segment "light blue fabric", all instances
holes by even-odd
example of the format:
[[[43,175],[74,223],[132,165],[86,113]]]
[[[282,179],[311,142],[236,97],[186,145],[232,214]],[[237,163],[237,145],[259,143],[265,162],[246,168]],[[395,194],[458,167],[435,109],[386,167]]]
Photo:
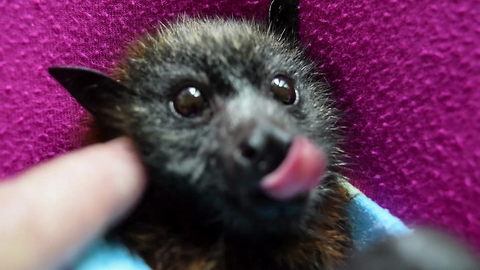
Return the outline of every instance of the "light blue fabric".
[[[352,223],[352,233],[356,249],[358,250],[362,250],[366,248],[388,236],[401,236],[410,233],[412,230],[407,227],[397,218],[391,215],[388,210],[381,207],[363,194],[359,194],[352,199],[349,211],[351,223]]]
[[[352,199],[349,208],[349,214],[353,226],[352,230],[355,246],[359,251],[369,246],[387,236],[399,236],[410,233],[412,231],[407,227],[397,218],[391,215],[388,210],[382,208],[363,194],[346,182],[345,185]],[[138,256],[132,255],[127,249],[118,242],[111,242],[101,239],[94,243],[80,259],[73,269],[76,270],[151,270]]]
[[[80,259],[73,269],[76,270],[151,270],[140,257],[132,254],[120,243],[115,241],[108,242],[104,239],[100,239],[92,244],[87,250],[87,251]]]

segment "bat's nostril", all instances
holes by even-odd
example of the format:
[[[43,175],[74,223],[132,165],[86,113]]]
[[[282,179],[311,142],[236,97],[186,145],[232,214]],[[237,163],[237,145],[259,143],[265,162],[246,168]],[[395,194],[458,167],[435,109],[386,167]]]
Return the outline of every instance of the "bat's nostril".
[[[240,144],[240,151],[242,156],[250,160],[255,158],[257,155],[257,150],[248,143],[246,142],[244,142]]]
[[[273,125],[256,125],[239,144],[237,150],[240,155],[241,155],[243,162],[248,162],[248,169],[250,170],[257,171],[263,175],[272,171],[278,167],[287,155],[289,148],[291,144],[292,136],[288,133]]]

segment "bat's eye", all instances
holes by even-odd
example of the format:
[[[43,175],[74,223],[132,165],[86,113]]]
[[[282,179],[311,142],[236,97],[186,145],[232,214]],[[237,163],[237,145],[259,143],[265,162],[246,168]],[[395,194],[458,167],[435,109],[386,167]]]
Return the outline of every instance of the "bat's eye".
[[[293,81],[287,77],[279,75],[272,80],[271,85],[271,90],[275,96],[275,97],[281,101],[285,104],[294,104],[297,99],[297,95],[296,90],[295,90]]]
[[[187,117],[194,117],[201,113],[201,111],[206,107],[206,101],[203,96],[200,90],[195,87],[191,86],[182,89],[177,95],[173,102],[173,106],[176,112],[182,116]]]

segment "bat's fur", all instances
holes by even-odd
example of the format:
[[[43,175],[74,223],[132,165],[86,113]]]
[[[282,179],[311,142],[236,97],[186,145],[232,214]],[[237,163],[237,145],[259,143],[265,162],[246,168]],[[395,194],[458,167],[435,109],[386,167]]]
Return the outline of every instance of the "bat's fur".
[[[315,67],[298,47],[262,25],[250,21],[215,19],[182,19],[167,26],[161,26],[155,34],[146,36],[130,48],[124,61],[113,76],[131,90],[111,98],[111,106],[105,106],[96,115],[101,133],[116,135],[125,134],[133,138],[149,171],[150,185],[144,200],[130,218],[116,230],[129,247],[136,251],[155,269],[276,269],[328,269],[344,261],[350,250],[351,240],[346,212],[347,195],[339,183],[344,178],[341,174],[341,151],[338,146],[338,114],[332,106],[326,83],[315,71]],[[302,218],[267,220],[258,219],[241,210],[234,202],[238,201],[254,210],[255,205],[228,188],[226,183],[234,177],[227,164],[237,142],[240,126],[251,121],[267,121],[292,134],[301,134],[308,137],[328,154],[328,168],[322,184],[311,193]],[[179,117],[172,112],[170,102],[184,83],[199,85],[204,88],[211,107],[201,117],[193,119]],[[300,97],[296,105],[284,105],[269,94],[270,82],[278,73],[292,77]]]

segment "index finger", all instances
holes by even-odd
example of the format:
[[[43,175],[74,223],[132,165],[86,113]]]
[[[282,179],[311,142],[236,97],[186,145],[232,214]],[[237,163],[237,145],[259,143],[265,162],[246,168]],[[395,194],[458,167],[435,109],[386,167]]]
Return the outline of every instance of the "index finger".
[[[0,262],[2,269],[50,269],[70,259],[76,254],[91,240],[106,230],[111,224],[131,208],[140,196],[145,184],[145,175],[140,161],[128,140],[123,138],[108,143],[91,146],[60,157],[26,172],[14,180],[0,185]]]

